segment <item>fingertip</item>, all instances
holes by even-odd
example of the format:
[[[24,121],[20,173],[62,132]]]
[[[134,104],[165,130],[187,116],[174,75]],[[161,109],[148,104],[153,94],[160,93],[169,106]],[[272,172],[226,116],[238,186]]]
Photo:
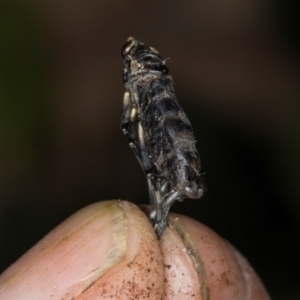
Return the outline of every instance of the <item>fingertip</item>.
[[[119,208],[117,201],[106,201],[93,204],[79,211],[55,228],[2,274],[0,281],[0,296],[6,299],[18,299],[22,294],[22,298],[30,299],[36,299],[38,298],[47,299],[54,295],[62,298],[66,291],[71,295],[76,295],[79,291],[84,289],[109,268],[124,257],[126,253],[126,239],[127,223],[123,210]]]
[[[187,283],[190,282],[193,287],[189,290],[196,292],[193,299],[219,299],[242,300],[246,299],[253,300],[266,300],[270,299],[260,280],[253,270],[244,258],[227,242],[206,226],[196,221],[182,215],[170,214],[169,219],[169,228],[167,228],[162,237],[162,250],[165,262],[167,260],[174,261],[174,254],[170,253],[170,249],[178,248],[178,252],[176,258],[181,260],[186,268],[183,275],[189,280],[180,279]],[[180,270],[184,270],[182,266],[176,270],[173,270],[173,273],[166,269],[166,278],[168,278],[167,294],[172,294],[177,293],[176,299],[185,299],[177,282]]]
[[[158,243],[150,223],[145,215],[131,202],[114,200],[95,203],[81,210],[66,220],[52,231],[0,276],[0,299],[63,299],[67,298],[86,299],[94,299],[98,297],[126,293],[129,297],[133,292],[138,295],[146,292],[151,295],[153,299],[160,299],[163,292],[163,266]],[[147,280],[150,273],[152,280]]]
[[[126,254],[125,258],[109,270],[104,276],[100,278],[87,290],[80,295],[77,299],[102,299],[104,296],[109,299],[142,299],[146,298],[153,299],[162,299],[164,291],[164,269],[159,244],[153,229],[146,215],[135,205],[126,201],[122,201],[120,205],[125,213],[128,229]]]

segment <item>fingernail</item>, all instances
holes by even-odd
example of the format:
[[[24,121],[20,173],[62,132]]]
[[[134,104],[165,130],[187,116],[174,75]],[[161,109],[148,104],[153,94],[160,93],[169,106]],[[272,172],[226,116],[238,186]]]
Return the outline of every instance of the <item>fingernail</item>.
[[[242,300],[246,299],[253,300],[268,300],[270,299],[266,291],[258,277],[245,259],[242,259],[242,256],[226,241],[206,226],[196,221],[184,216],[174,215],[169,217],[169,222],[171,229],[169,232],[174,231],[178,237],[178,244],[184,245],[183,251],[181,248],[181,253],[187,252],[188,256],[192,260],[195,272],[198,274],[200,291],[202,299],[219,299]],[[195,285],[193,290],[197,290],[197,285]]]
[[[169,215],[168,220],[169,227],[164,232],[161,239],[161,247],[164,259],[165,267],[165,275],[167,279],[166,288],[167,299],[186,299],[190,297],[194,299],[209,300],[209,292],[205,267],[197,248],[187,230],[181,222],[180,217]]]
[[[104,202],[93,204],[81,210],[69,218],[52,231],[8,269],[2,275],[0,279],[0,298],[7,299],[17,299],[16,295],[23,295],[24,299],[33,298],[32,293],[34,290],[34,298],[47,299],[47,295],[57,295],[57,298],[62,298],[67,289],[68,296],[73,295],[74,297],[90,286],[95,281],[126,256],[127,238],[127,219],[118,201],[104,201]]]

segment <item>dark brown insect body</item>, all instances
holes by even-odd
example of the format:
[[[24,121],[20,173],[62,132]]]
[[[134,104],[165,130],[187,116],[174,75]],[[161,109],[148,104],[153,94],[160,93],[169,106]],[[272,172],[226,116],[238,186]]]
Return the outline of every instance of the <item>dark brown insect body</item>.
[[[123,76],[125,89],[121,127],[146,175],[147,179],[152,210],[150,217],[153,221],[156,232],[160,236],[167,223],[167,214],[174,201],[186,198],[200,198],[204,192],[204,184],[199,155],[195,147],[195,139],[191,125],[183,110],[178,103],[174,91],[173,82],[165,63],[156,50],[130,37],[122,50],[124,61],[124,71]]]

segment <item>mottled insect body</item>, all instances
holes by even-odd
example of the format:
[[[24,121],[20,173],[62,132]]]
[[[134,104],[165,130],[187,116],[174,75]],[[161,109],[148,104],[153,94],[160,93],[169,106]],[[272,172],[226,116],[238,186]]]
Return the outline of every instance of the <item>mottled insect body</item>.
[[[174,201],[186,198],[200,198],[204,192],[204,184],[199,155],[195,147],[195,139],[191,125],[185,113],[177,101],[174,91],[172,78],[164,61],[155,49],[144,44],[130,37],[122,50],[124,61],[124,69],[123,78],[126,91],[124,95],[122,120],[121,127],[129,143],[146,175],[147,179],[152,210],[150,217],[153,221],[156,232],[160,236],[167,223],[167,214]]]

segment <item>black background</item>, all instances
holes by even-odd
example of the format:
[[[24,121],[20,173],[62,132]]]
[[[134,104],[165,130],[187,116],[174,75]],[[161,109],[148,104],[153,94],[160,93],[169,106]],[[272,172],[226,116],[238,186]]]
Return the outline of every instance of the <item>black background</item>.
[[[299,8],[296,1],[240,1],[236,0],[228,1],[101,1],[97,0],[77,1],[4,1],[0,2],[0,264],[0,272],[6,268],[55,226],[78,209],[94,202],[109,199],[126,199],[138,204],[148,202],[147,189],[144,176],[119,127],[123,96],[121,48],[128,36],[133,36],[156,48],[164,58],[171,58],[166,62],[174,79],[176,93],[194,128],[199,152],[206,172],[207,193],[201,200],[186,200],[173,206],[172,210],[192,217],[206,224],[232,243],[244,254],[261,277],[273,299],[300,299],[300,245],[299,240],[300,218],[300,139],[300,83],[299,53],[300,47]]]

